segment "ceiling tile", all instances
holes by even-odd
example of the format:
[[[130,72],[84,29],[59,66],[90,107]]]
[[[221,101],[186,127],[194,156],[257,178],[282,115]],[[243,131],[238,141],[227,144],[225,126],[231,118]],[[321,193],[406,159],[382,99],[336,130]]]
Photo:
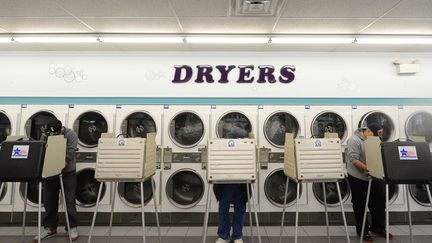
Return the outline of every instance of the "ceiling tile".
[[[74,18],[10,18],[0,17],[1,27],[7,30],[12,33],[88,33],[90,30]]]
[[[177,15],[180,17],[226,17],[228,12],[227,6],[227,0],[171,0]]]
[[[84,22],[94,28],[96,32],[121,33],[176,33],[180,31],[179,26],[175,18],[81,18]]]
[[[183,26],[185,33],[216,33],[239,34],[244,34],[249,33],[253,34],[264,33],[270,33],[276,19],[270,18],[181,18],[180,20]]]
[[[385,16],[385,17],[406,18],[432,18],[432,1],[430,0],[406,0],[401,2],[401,4],[394,9]]]
[[[282,13],[282,17],[307,18],[375,18],[380,16],[393,7],[399,0],[324,0],[303,0],[299,1],[289,1]]]
[[[374,20],[372,19],[280,19],[275,29],[274,33],[287,34],[351,34],[356,33],[371,22]]]
[[[168,1],[156,0],[107,0],[78,1],[65,0],[55,0],[66,9],[76,16],[81,17],[172,17],[173,13],[169,7]]]
[[[59,7],[51,1],[43,0],[1,0],[0,5],[0,17],[65,17],[70,15],[64,11]]]
[[[374,24],[361,33],[364,34],[402,34],[423,35],[432,34],[432,19],[426,20],[394,19],[381,19]]]

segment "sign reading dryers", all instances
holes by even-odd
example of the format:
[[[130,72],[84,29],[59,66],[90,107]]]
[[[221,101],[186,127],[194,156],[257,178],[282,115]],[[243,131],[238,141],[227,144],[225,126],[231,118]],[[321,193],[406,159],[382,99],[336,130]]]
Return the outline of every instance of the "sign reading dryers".
[[[416,160],[418,159],[417,155],[416,148],[415,146],[398,146],[399,156],[400,160]]]
[[[172,78],[172,83],[184,83],[189,82],[193,77],[195,83],[227,83],[231,82],[242,83],[274,83],[278,82],[287,84],[294,81],[296,68],[292,65],[285,65],[278,69],[271,65],[259,65],[256,69],[254,65],[214,65],[216,66],[208,65],[197,65],[196,68],[188,65],[176,65],[173,79]]]
[[[14,145],[12,151],[11,159],[26,159],[28,158],[29,150],[29,145]]]

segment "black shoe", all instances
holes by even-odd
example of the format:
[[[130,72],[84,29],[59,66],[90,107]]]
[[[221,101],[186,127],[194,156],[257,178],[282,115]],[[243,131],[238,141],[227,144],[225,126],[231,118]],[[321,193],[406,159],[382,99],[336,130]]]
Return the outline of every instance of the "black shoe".
[[[369,233],[365,233],[363,236],[363,241],[369,243],[373,243],[373,240],[370,234]],[[358,234],[358,237],[360,237],[360,234]]]
[[[384,229],[377,229],[371,228],[370,231],[371,232],[381,237],[386,238],[386,230]],[[389,240],[393,240],[393,236],[390,232],[389,235]]]

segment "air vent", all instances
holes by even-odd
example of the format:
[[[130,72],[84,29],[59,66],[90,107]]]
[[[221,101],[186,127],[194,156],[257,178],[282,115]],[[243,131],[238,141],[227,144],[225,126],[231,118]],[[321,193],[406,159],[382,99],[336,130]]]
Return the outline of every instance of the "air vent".
[[[280,10],[282,0],[231,0],[232,11],[231,12],[231,16],[236,17],[275,17]]]

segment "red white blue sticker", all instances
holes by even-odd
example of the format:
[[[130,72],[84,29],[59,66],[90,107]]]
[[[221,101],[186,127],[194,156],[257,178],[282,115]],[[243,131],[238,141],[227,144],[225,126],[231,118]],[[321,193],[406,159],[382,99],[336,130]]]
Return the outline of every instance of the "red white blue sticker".
[[[416,148],[415,146],[398,146],[399,156],[400,160],[416,160],[418,159],[417,155]]]
[[[28,158],[29,150],[30,145],[14,145],[12,151],[11,159],[26,159]]]

